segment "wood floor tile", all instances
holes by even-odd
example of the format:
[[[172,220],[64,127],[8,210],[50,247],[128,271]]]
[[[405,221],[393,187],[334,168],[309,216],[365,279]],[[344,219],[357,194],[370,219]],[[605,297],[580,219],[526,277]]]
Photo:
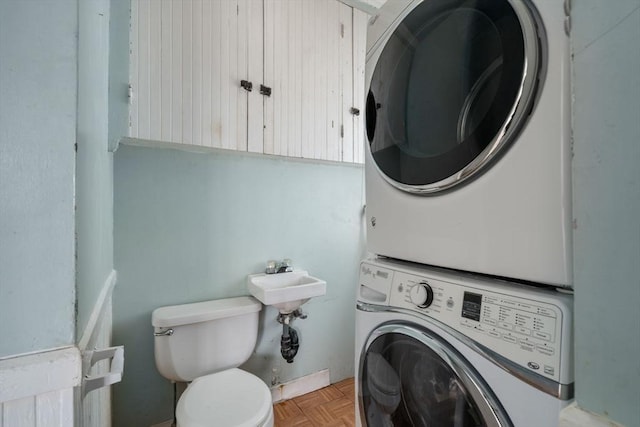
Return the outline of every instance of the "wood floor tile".
[[[343,398],[344,396],[339,390],[332,385],[329,386],[295,398],[293,400],[301,410],[306,411],[307,408],[311,408],[319,406],[323,404],[339,398]]]
[[[306,410],[305,411],[305,415],[312,421],[315,426],[340,425],[342,417],[349,418],[349,417],[354,418],[354,411],[353,402],[346,398],[343,397]]]
[[[332,385],[336,388],[346,397],[355,402],[355,385],[354,378],[350,378]]]
[[[274,416],[275,420],[285,420],[297,417],[304,416],[302,411],[296,404],[293,400],[289,400],[278,403],[274,406]]]
[[[314,427],[314,424],[304,415],[294,417],[282,420],[275,420],[275,424],[274,427]]]
[[[351,378],[302,396],[274,405],[274,415],[275,427],[355,427],[354,380]]]

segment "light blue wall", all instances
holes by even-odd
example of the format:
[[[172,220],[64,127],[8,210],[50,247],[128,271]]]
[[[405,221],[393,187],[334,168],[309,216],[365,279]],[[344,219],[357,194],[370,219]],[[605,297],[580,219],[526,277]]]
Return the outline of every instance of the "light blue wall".
[[[574,195],[576,396],[578,404],[588,410],[601,414],[627,426],[640,426],[640,268],[640,0],[603,1],[599,0],[582,0],[574,2],[572,39],[574,55],[574,154],[573,169]]]
[[[77,211],[76,221],[77,231],[77,332],[80,339],[105,281],[111,272],[113,264],[113,200],[112,183],[113,179],[112,156],[108,151],[109,31],[109,0],[93,0],[79,2],[78,131],[77,174],[76,189]]]
[[[154,365],[151,311],[157,307],[247,294],[246,274],[264,271],[265,262],[270,259],[292,258],[295,265],[327,281],[327,295],[313,299],[304,306],[309,318],[293,322],[300,332],[301,348],[293,364],[287,364],[279,354],[280,325],[276,323],[277,310],[269,307],[261,312],[259,343],[256,352],[245,367],[270,384],[273,367],[277,369],[282,382],[328,368],[333,382],[353,375],[355,296],[359,261],[364,254],[362,167],[344,164],[312,162],[215,150],[198,153],[166,149],[121,145],[115,156],[115,263],[120,279],[114,295],[114,343],[126,345],[126,368],[123,382],[115,386],[114,425],[146,426],[171,418],[172,390],[170,383],[158,374]]]
[[[78,143],[76,181],[77,273],[77,336],[81,339],[101,291],[113,268],[113,155],[108,151],[119,138],[126,135],[128,123],[127,84],[128,80],[128,45],[130,5],[128,0],[92,0],[79,2],[78,105]]]
[[[0,321],[4,334],[0,342],[0,357],[72,344],[74,340],[75,291],[74,276],[74,186],[76,123],[78,6],[76,0],[48,1],[24,1],[0,0]]]

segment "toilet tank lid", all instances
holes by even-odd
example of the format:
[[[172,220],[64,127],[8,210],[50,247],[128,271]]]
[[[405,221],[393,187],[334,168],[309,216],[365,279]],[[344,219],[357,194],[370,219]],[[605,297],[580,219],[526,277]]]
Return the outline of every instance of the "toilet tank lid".
[[[262,307],[261,303],[252,297],[246,296],[215,300],[186,304],[162,307],[155,309],[152,314],[152,326],[157,327],[171,327],[208,321],[260,311]]]

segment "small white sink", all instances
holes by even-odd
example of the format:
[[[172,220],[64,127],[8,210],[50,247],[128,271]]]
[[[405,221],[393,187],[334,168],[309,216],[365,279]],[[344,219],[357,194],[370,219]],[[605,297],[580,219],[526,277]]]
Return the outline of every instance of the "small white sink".
[[[326,282],[311,276],[305,271],[293,271],[293,272],[270,274],[259,274],[249,275],[247,281],[249,292],[265,305],[270,305],[275,307],[282,313],[289,313],[295,310],[308,301],[311,297],[321,296],[326,294]]]

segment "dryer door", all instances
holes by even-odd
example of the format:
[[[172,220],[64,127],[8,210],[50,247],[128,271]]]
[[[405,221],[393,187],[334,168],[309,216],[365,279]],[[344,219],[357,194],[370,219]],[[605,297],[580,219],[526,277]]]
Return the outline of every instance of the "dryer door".
[[[428,426],[449,427],[512,426],[508,416],[487,385],[474,369],[457,351],[438,335],[416,326],[400,324],[387,324],[379,327],[370,336],[361,359],[360,368],[360,403],[361,419],[366,420],[367,427],[384,426]]]
[[[531,111],[542,69],[541,46],[542,29],[532,5],[524,0],[479,0],[471,2],[460,0],[416,0],[413,10],[404,17],[384,43],[377,43],[368,54],[367,75],[371,75],[366,107],[366,128],[371,158],[384,178],[399,189],[417,194],[434,194],[459,184],[483,170],[515,137],[524,124]]]

